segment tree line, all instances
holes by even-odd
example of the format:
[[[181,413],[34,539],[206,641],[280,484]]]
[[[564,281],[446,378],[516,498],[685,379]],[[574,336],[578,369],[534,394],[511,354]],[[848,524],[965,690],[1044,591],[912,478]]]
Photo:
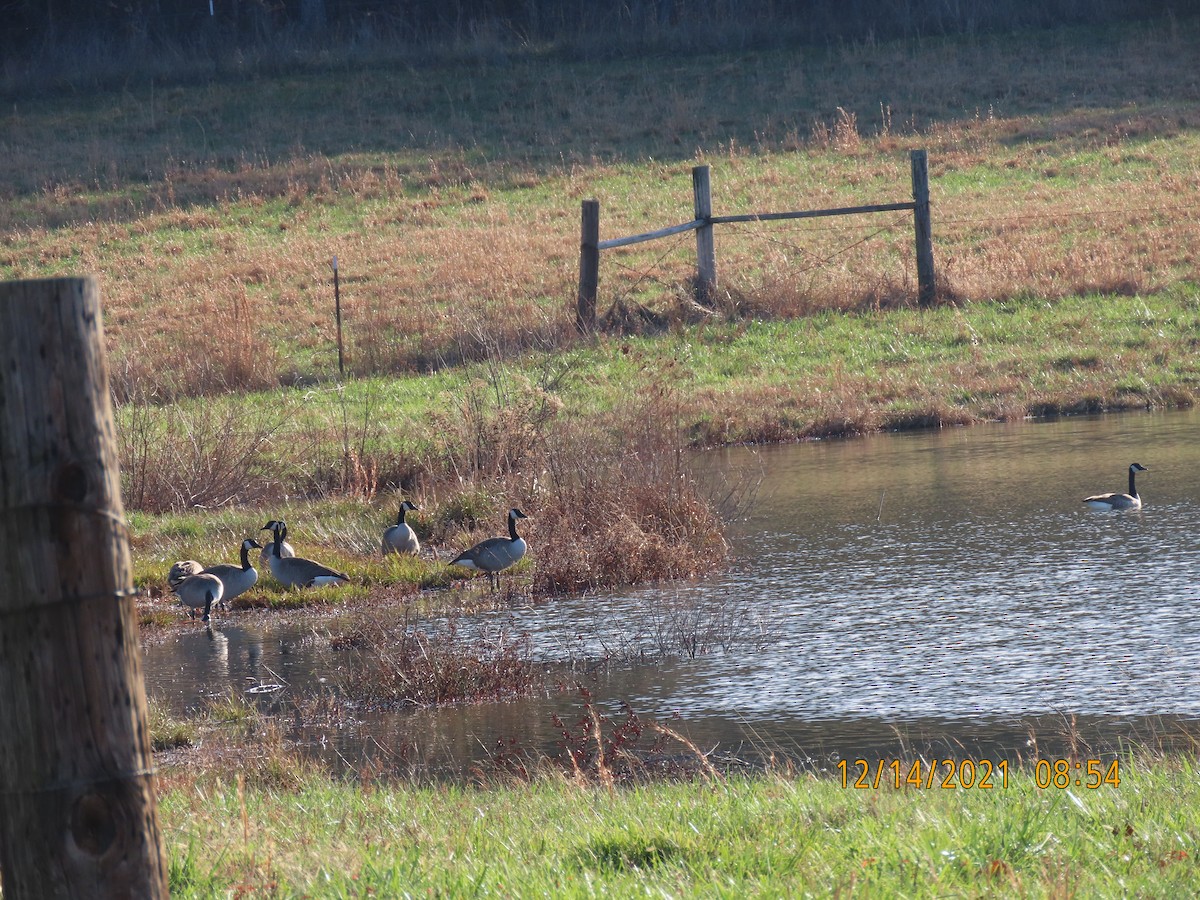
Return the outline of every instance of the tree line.
[[[488,35],[491,39],[513,44],[593,41],[613,49],[655,42],[683,45],[701,33],[709,43],[724,32],[733,41],[787,40],[807,43],[1045,27],[1057,24],[1095,24],[1186,11],[1190,0],[805,0],[472,0],[106,0],[0,0],[0,50],[7,54],[42,53],[84,41],[109,43],[116,52],[131,44],[187,47],[263,45],[284,35],[327,42],[386,40],[434,46]]]

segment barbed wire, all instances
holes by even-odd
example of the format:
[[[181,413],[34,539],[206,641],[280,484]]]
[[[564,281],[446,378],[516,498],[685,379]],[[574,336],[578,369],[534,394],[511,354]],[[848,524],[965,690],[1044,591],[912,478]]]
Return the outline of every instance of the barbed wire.
[[[934,218],[934,224],[951,225],[991,224],[999,222],[1018,222],[1028,220],[1039,220],[1105,216],[1114,217],[1148,213],[1183,213],[1196,216],[1197,208],[1193,206],[1162,206],[1158,207],[1131,207],[1115,209],[1083,210],[1071,210],[1039,213],[1033,212],[1001,217],[993,216],[978,219],[970,218]]]
[[[894,221],[877,229],[858,240],[839,248],[832,253],[816,259],[814,263],[798,270],[796,274],[803,274],[821,268],[837,257],[856,247],[866,243],[879,235],[905,225],[909,216],[905,215]],[[811,252],[789,241],[763,234],[756,234],[762,241],[785,247],[799,255],[814,256]]]
[[[1114,218],[1148,214],[1183,214],[1189,217],[1197,216],[1197,208],[1193,206],[1157,206],[1127,207],[1111,209],[1078,209],[1023,213],[1007,216],[989,216],[985,218],[933,218],[933,227],[946,226],[991,225],[1088,217],[1092,219],[1099,217]],[[786,249],[798,256],[813,257],[813,253],[790,240],[778,237],[776,233],[859,232],[867,225],[816,225],[810,221],[780,226],[771,222],[771,233],[765,233],[766,222],[729,223],[735,230]],[[665,251],[646,268],[637,268],[621,263],[619,256],[613,258],[612,264],[638,277],[618,299],[627,299],[643,282],[650,281],[670,290],[671,285],[656,277],[653,273],[671,253],[676,251],[689,233],[685,232],[674,237]],[[799,275],[819,269],[838,257],[885,233],[908,227],[912,216],[906,213],[885,225],[874,229],[857,240],[839,247],[831,253],[814,259],[811,263],[796,271]]]
[[[623,295],[618,296],[619,300],[627,299],[638,287],[644,281],[651,281],[667,289],[671,286],[653,275],[653,270],[659,267],[669,254],[678,249],[678,246],[689,233],[684,232],[670,240],[668,248],[655,260],[648,270],[642,272],[630,266],[624,266],[618,259],[613,262],[619,268],[639,276],[628,288]]]

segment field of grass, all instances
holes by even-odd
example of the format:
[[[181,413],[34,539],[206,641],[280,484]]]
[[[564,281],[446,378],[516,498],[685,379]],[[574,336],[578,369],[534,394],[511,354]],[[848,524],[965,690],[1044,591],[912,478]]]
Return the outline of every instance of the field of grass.
[[[127,82],[119,88],[9,92],[0,115],[0,278],[95,274],[100,281],[118,414],[125,507],[134,512],[140,584],[151,585],[170,557],[224,558],[265,520],[285,510],[313,553],[355,572],[361,584],[445,585],[438,558],[404,572],[380,572],[373,544],[403,495],[416,499],[427,546],[449,552],[499,530],[511,504],[534,514],[533,590],[548,592],[699,572],[721,563],[719,505],[687,481],[682,449],[738,441],[774,441],[1083,411],[1191,405],[1197,396],[1196,329],[1200,307],[1200,84],[1186,74],[1200,42],[1200,19],[1170,17],[1138,25],[688,56],[666,54],[577,61],[528,49],[462,60],[347,59]],[[600,199],[603,238],[690,220],[690,167],[711,165],[717,214],[908,200],[908,150],[929,149],[939,305],[916,310],[911,223],[905,214],[724,226],[717,233],[720,296],[712,309],[691,302],[691,235],[603,253],[599,311],[613,311],[600,334],[581,339],[573,330],[580,200]],[[331,258],[338,256],[349,377],[337,376]]]
[[[249,767],[250,775],[173,773],[164,778],[159,810],[169,852],[172,896],[207,897],[228,892],[249,896],[594,896],[598,895],[943,897],[948,896],[1188,896],[1200,889],[1195,809],[1200,800],[1193,761],[1132,756],[1118,760],[1119,785],[1057,787],[1029,765],[992,778],[992,788],[903,787],[843,787],[838,773],[711,777],[614,786],[551,773],[524,780],[493,780],[479,785],[349,784],[271,764]]]
[[[290,73],[248,71],[202,82],[128,84],[120,90],[7,97],[0,120],[7,153],[0,155],[0,278],[92,273],[100,276],[118,397],[160,398],[331,381],[336,373],[330,259],[339,256],[350,369],[358,375],[435,371],[465,359],[509,359],[529,350],[571,347],[580,199],[599,198],[605,238],[690,219],[690,167],[710,163],[718,214],[908,200],[908,149],[930,149],[935,252],[945,295],[966,303],[1029,297],[1150,294],[1197,278],[1200,86],[1185,76],[1200,40],[1196,19],[1168,19],[1144,26],[766,52],[714,58],[663,57],[574,63],[517,53],[503,62],[411,66],[395,61],[310,67]],[[899,216],[725,227],[717,236],[720,281],[736,319],[785,321],[823,310],[891,308],[913,299],[912,227]],[[600,310],[618,298],[673,315],[690,274],[687,236],[604,255]]]

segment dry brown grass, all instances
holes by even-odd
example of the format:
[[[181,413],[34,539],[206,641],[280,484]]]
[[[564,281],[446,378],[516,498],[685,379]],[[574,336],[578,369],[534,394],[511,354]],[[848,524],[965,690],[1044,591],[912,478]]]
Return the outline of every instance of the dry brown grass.
[[[669,384],[606,418],[590,421],[557,418],[558,404],[544,386],[510,382],[496,369],[490,383],[478,383],[467,392],[462,415],[443,421],[447,463],[440,489],[443,495],[462,499],[445,503],[437,538],[461,548],[497,532],[501,517],[482,513],[517,504],[532,517],[524,526],[537,550],[531,589],[538,596],[662,578],[683,577],[709,571],[723,564],[727,550],[717,515],[683,465],[678,399]],[[559,369],[552,378],[569,378],[569,371]]]
[[[354,625],[331,640],[331,647],[345,653],[341,684],[342,693],[353,700],[378,705],[428,705],[510,698],[528,693],[538,679],[538,671],[531,660],[528,640],[503,630],[462,639],[453,621],[443,630],[430,631],[407,622],[388,623],[376,615],[358,616]]]
[[[664,412],[661,396],[627,413],[628,417],[603,432],[581,430],[552,436],[547,461],[552,476],[551,487],[537,509],[538,559],[532,588],[538,593],[559,593],[666,578],[686,577],[711,571],[724,563],[728,550],[715,509],[697,493],[697,486],[685,473],[680,456],[678,434],[658,416]]]
[[[324,73],[306,85],[263,77],[246,93],[222,85],[128,90],[102,99],[107,119],[65,98],[15,105],[4,121],[11,151],[0,163],[8,203],[0,205],[0,268],[22,277],[81,270],[100,274],[118,394],[174,396],[259,387],[332,373],[335,359],[329,258],[341,259],[348,359],[354,372],[409,371],[572,343],[580,198],[599,198],[603,237],[634,233],[689,218],[691,164],[713,164],[717,213],[807,208],[907,199],[907,149],[930,149],[936,254],[946,294],[969,301],[1033,293],[1051,298],[1086,290],[1145,291],[1198,274],[1200,178],[1185,147],[1200,126],[1197,86],[1185,77],[1195,45],[1195,23],[1174,21],[1086,35],[1053,31],[1021,41],[996,37],[918,46],[872,42],[823,54],[760,55],[753,66],[613,63],[611,91],[581,90],[598,72],[565,64],[549,78],[540,63],[514,59],[502,80],[481,69]],[[735,315],[795,316],[821,310],[885,307],[913,302],[911,227],[900,217],[722,228],[718,234],[719,274]],[[600,307],[627,298],[669,313],[691,275],[689,238],[604,255]],[[297,133],[324,137],[331,149],[320,152],[296,140]]]

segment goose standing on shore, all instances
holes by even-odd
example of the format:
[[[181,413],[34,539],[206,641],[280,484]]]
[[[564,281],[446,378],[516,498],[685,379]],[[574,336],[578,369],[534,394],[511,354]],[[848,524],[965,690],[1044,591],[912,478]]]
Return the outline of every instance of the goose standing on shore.
[[[385,556],[391,553],[417,555],[420,550],[420,542],[410,525],[406,523],[405,519],[407,511],[416,511],[417,507],[410,501],[406,499],[400,505],[396,523],[384,531],[382,538],[382,551]]]
[[[295,552],[292,546],[281,540],[279,535],[283,522],[275,520],[270,520],[260,530],[272,531],[273,540],[263,547],[260,554],[260,563],[264,566],[269,566],[271,557],[274,553],[274,543],[280,543],[280,557],[295,557]]]
[[[262,548],[260,544],[252,539],[245,539],[240,546],[241,565],[227,564],[219,564],[203,569],[204,573],[217,576],[223,584],[223,595],[219,603],[224,608],[234,599],[254,586],[258,579],[258,573],[251,563],[249,557],[250,548]]]
[[[221,602],[223,594],[223,584],[217,576],[203,572],[185,577],[172,588],[183,605],[188,608],[190,616],[194,619],[198,610],[203,610],[202,622],[209,622],[212,605]]]
[[[1084,498],[1083,503],[1095,509],[1112,510],[1141,509],[1142,502],[1136,490],[1135,483],[1135,472],[1146,471],[1148,469],[1135,461],[1129,466],[1128,483],[1128,493],[1122,493],[1112,492]]]
[[[181,560],[173,564],[168,574],[168,584],[172,592],[176,586],[186,578],[192,575],[199,574],[204,568],[202,564],[194,560]]]
[[[285,522],[281,521],[277,523],[277,539],[271,545],[273,552],[269,559],[269,568],[275,579],[287,588],[345,584],[349,581],[348,576],[312,560],[299,557],[285,557],[280,555],[280,548],[286,545],[287,527]]]
[[[529,518],[515,506],[508,512],[508,523],[509,537],[496,537],[485,540],[468,549],[452,560],[450,564],[487,573],[494,592],[499,584],[499,573],[513,565],[523,557],[527,549],[526,541],[518,534],[516,526],[517,519]]]

